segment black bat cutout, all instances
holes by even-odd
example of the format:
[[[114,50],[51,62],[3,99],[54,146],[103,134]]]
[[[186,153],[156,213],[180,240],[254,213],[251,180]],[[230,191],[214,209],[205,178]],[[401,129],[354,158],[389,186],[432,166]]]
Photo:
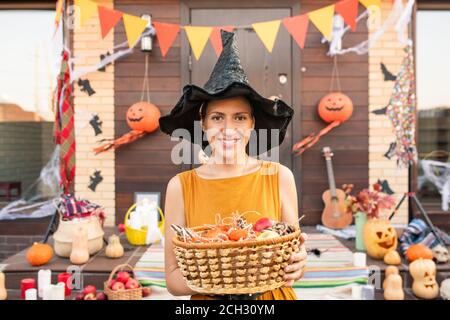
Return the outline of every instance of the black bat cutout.
[[[380,180],[380,178],[377,182],[381,185],[381,191],[389,195],[391,195],[395,193],[391,188],[387,180]]]
[[[392,142],[389,147],[388,151],[384,154],[384,157],[388,158],[389,159],[390,159],[395,155],[396,143],[397,142]]]
[[[96,93],[91,86],[89,80],[87,79],[84,80],[80,79],[78,80],[78,84],[82,92],[88,92],[86,93],[90,96]]]
[[[103,133],[101,128],[102,124],[102,120],[101,122],[100,119],[98,115],[94,115],[90,121],[89,122],[89,123],[92,127],[94,129],[95,135],[96,136]]]
[[[103,176],[102,178],[101,172],[100,170],[96,170],[93,175],[90,176],[90,183],[88,187],[90,189],[95,192],[96,191],[96,187],[103,181]]]
[[[389,71],[386,66],[382,63],[380,63],[382,72],[384,76],[384,81],[394,81],[396,80],[396,76]]]
[[[100,61],[104,60],[107,57],[111,55],[109,52],[109,51],[105,54],[101,54],[100,57]],[[106,70],[106,66],[110,65],[113,63],[109,63],[104,66],[98,69],[98,71],[103,72],[107,71]]]
[[[381,115],[386,114],[387,106],[380,109],[377,109],[371,112],[372,113],[377,115]]]

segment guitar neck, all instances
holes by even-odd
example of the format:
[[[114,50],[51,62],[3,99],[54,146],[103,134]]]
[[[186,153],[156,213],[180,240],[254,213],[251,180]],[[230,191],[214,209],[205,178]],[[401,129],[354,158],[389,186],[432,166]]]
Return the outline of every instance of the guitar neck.
[[[336,192],[336,188],[334,174],[332,166],[331,158],[327,158],[326,161],[327,172],[328,176],[329,186],[330,192],[333,198],[335,198],[337,197]]]

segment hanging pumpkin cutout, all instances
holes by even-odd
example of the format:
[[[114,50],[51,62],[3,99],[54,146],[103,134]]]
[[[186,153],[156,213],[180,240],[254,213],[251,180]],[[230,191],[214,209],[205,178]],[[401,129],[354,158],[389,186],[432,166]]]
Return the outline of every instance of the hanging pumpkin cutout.
[[[106,151],[112,148],[116,149],[121,146],[135,141],[147,134],[153,132],[159,128],[159,119],[161,115],[159,108],[150,101],[148,73],[148,55],[147,53],[145,63],[145,72],[141,97],[141,101],[137,102],[129,107],[126,114],[126,119],[128,126],[133,130],[116,139],[105,139],[101,141],[110,141],[107,143],[93,150],[97,154]],[[147,101],[143,101],[144,97],[144,91],[146,91],[147,97]]]
[[[353,112],[353,102],[348,96],[341,92],[340,87],[339,77],[337,69],[337,61],[335,56],[331,80],[330,92],[321,99],[318,105],[318,113],[321,119],[327,123],[329,123],[329,125],[317,133],[313,133],[293,146],[292,151],[299,155],[303,153],[308,148],[317,143],[321,136],[325,135],[334,128],[348,120],[351,116]],[[331,91],[333,86],[335,75],[338,85],[338,91]]]

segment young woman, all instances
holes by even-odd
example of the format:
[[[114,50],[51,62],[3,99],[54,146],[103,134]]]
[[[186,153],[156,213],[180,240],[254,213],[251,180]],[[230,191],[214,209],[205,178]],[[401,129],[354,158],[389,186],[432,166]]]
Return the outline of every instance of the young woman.
[[[184,87],[184,95],[169,115],[160,119],[161,130],[169,134],[180,128],[193,132],[194,120],[200,120],[201,128],[211,149],[211,154],[200,167],[180,173],[170,180],[167,187],[165,205],[166,225],[165,266],[167,289],[174,295],[191,295],[192,299],[229,298],[233,297],[199,295],[188,287],[178,267],[171,240],[174,235],[170,228],[171,224],[191,227],[204,224],[213,224],[218,213],[222,218],[231,216],[235,212],[241,213],[248,222],[252,223],[263,217],[298,225],[297,193],[293,173],[286,167],[274,162],[262,161],[248,155],[247,149],[252,131],[256,129],[259,148],[263,143],[258,134],[258,129],[279,130],[279,138],[275,142],[267,140],[267,150],[281,144],[294,111],[280,100],[274,101],[262,97],[250,87],[239,61],[233,33],[222,32],[223,50],[210,78],[204,89],[192,85]],[[273,299],[281,299],[294,300],[296,296],[291,285],[302,276],[307,254],[303,244],[301,251],[292,255],[290,264],[285,269],[286,286],[257,295],[249,295],[243,298],[264,300]]]

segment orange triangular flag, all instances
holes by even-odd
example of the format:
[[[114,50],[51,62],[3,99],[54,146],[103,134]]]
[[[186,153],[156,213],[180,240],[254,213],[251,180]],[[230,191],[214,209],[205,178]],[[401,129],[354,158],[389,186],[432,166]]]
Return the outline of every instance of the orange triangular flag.
[[[381,5],[381,0],[359,0],[361,4],[365,6],[367,8],[372,5],[374,5],[380,7]]]
[[[196,60],[199,60],[200,57],[213,29],[212,27],[196,26],[185,26],[184,28]]]
[[[133,47],[140,36],[147,26],[148,25],[148,21],[136,16],[131,15],[127,14],[123,14],[123,20],[129,47]]]
[[[291,17],[288,17],[282,20],[283,24],[294,39],[297,43],[302,49],[304,48],[305,40],[309,22],[308,16],[305,13],[304,15],[300,15]]]
[[[85,22],[91,18],[93,14],[97,11],[97,5],[95,2],[87,0],[75,0],[74,2],[74,6],[79,8],[80,16],[80,26],[82,26]]]
[[[273,48],[279,28],[281,21],[282,20],[274,20],[272,21],[256,23],[252,24],[252,26],[259,37],[268,51],[271,52]]]
[[[344,20],[350,27],[352,31],[356,31],[356,19],[358,11],[358,0],[344,0],[337,2],[335,5],[335,11],[342,16]]]
[[[122,12],[104,7],[102,6],[98,6],[98,10],[99,18],[101,29],[102,39],[103,37],[104,39],[111,29],[115,27],[115,26],[121,18],[123,14]]]
[[[165,23],[157,22],[153,22],[153,26],[155,27],[156,33],[158,40],[162,56],[163,57],[165,57],[168,51],[172,45],[174,41],[177,36],[180,29],[180,26],[176,24]]]
[[[217,56],[220,56],[221,53],[223,48],[222,45],[221,36],[220,31],[221,29],[226,31],[231,32],[233,31],[235,27],[233,26],[222,26],[220,27],[213,27],[213,30],[210,36],[210,41],[214,49]]]
[[[330,5],[319,9],[315,10],[308,13],[309,18],[312,22],[319,30],[328,41],[331,41],[333,23],[334,9],[334,5]]]

